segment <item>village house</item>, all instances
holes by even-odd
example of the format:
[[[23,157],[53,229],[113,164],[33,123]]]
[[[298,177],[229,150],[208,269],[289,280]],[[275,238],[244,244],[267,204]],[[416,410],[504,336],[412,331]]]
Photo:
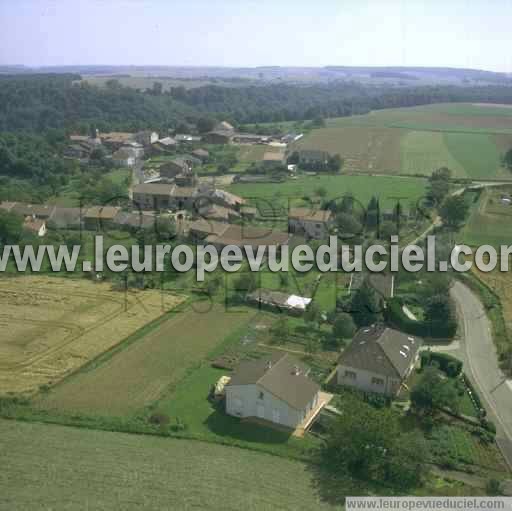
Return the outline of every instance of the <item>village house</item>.
[[[134,140],[143,146],[143,147],[148,148],[159,140],[159,136],[157,132],[148,130],[137,132],[134,136]]]
[[[114,218],[112,222],[114,227],[123,230],[147,230],[153,228],[155,225],[155,216],[151,214],[140,212],[131,212],[119,211]]]
[[[111,132],[107,133],[103,133],[99,135],[100,141],[112,151],[116,151],[128,143],[134,141],[134,133],[124,132]]]
[[[222,121],[215,125],[213,130],[211,131],[226,131],[234,133],[235,129],[233,125],[226,121]]]
[[[138,184],[133,187],[133,201],[137,208],[144,210],[167,210],[171,208],[171,194],[176,186],[175,184],[155,183],[146,183],[142,184]]]
[[[238,212],[232,209],[217,205],[213,204],[210,204],[203,207],[198,207],[198,214],[203,218],[210,220],[225,222],[229,222],[240,218],[242,216]]]
[[[271,356],[257,360],[243,361],[235,370],[225,388],[226,401],[225,405],[226,413],[235,417],[246,418],[254,418],[293,429],[301,427],[305,430],[319,413],[325,404],[319,385],[308,377],[309,373],[309,368],[287,353],[276,353]]]
[[[112,160],[115,165],[121,167],[132,167],[136,164],[137,158],[137,151],[135,148],[127,147],[122,147],[114,152],[112,156]]]
[[[163,164],[159,167],[160,177],[167,179],[174,179],[177,175],[186,173],[190,171],[191,167],[185,159],[181,158],[175,158],[174,160],[167,162]]]
[[[96,230],[100,231],[112,228],[114,218],[120,210],[120,208],[111,206],[94,206],[86,209],[84,215],[84,226],[86,230]]]
[[[317,239],[324,239],[328,237],[330,228],[332,224],[332,213],[328,210],[316,210],[309,208],[301,207],[303,208],[290,208],[288,215],[288,224],[289,232],[304,235],[308,238]]]
[[[317,150],[299,150],[299,156],[300,166],[307,167],[323,166],[327,165],[330,157],[329,153],[325,151]]]
[[[82,220],[85,210],[78,208],[61,207],[57,206],[48,221],[48,227],[51,229],[79,229],[82,225]]]
[[[349,286],[349,293],[352,293],[358,290],[363,284],[367,285],[377,293],[383,302],[382,305],[385,306],[385,301],[394,297],[394,274],[383,272],[379,273],[373,272],[352,272],[351,274]]]
[[[47,232],[47,228],[46,221],[37,218],[33,216],[28,216],[25,220],[23,224],[23,228],[29,232],[39,237],[44,237]]]
[[[211,234],[206,237],[205,244],[212,244],[220,250],[226,246],[236,246],[242,249],[249,245],[255,252],[260,247],[264,247],[266,253],[270,246],[276,247],[278,254],[280,250],[280,247],[289,243],[290,237],[289,233],[278,231],[274,231],[270,229],[245,225],[225,224],[226,228],[219,234]]]
[[[166,150],[172,149],[176,147],[177,143],[177,141],[173,138],[169,136],[158,140],[155,144],[159,149]]]
[[[391,397],[396,396],[407,379],[418,361],[422,340],[383,325],[376,324],[359,330],[350,344],[342,353],[339,359],[337,369],[337,384],[346,385],[367,392],[375,392]]]
[[[207,150],[203,149],[195,149],[197,150],[192,151],[192,155],[199,159],[200,161],[204,163],[205,162],[209,159],[209,153]]]

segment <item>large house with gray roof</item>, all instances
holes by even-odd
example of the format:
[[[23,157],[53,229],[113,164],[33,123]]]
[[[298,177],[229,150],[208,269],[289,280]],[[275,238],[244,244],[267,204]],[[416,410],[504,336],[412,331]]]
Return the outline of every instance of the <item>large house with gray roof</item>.
[[[367,392],[373,392],[392,397],[397,395],[402,385],[409,376],[418,360],[422,343],[421,339],[379,324],[360,329],[356,334],[350,345],[344,350],[339,359],[337,369],[337,384],[346,385]]]
[[[269,357],[260,359],[241,362],[231,377],[225,388],[226,396],[226,412],[230,415],[242,418],[253,417],[294,429],[318,414],[324,403],[321,398],[320,386],[308,377],[309,369],[292,356],[285,353],[276,353]]]

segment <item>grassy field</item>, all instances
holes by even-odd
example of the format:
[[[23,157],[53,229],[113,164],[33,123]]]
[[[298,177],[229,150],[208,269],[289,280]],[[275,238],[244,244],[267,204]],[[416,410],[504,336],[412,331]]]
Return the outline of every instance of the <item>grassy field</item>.
[[[436,168],[443,166],[450,167],[456,176],[477,178],[512,177],[500,167],[500,156],[512,146],[512,109],[507,107],[464,104],[439,104],[418,107],[380,110],[364,115],[326,120],[326,128],[316,129],[295,144],[296,149],[317,149],[339,154],[345,158],[345,171],[357,173],[420,174],[429,175]]]
[[[190,367],[196,365],[230,333],[248,322],[254,313],[251,308],[237,313],[227,310],[219,305],[212,306],[206,303],[194,305],[181,312],[172,313],[172,317],[121,350],[112,357],[84,369],[47,394],[41,395],[38,402],[39,407],[60,412],[76,412],[109,416],[119,416],[135,413],[160,397],[163,392],[182,379]]]
[[[426,181],[415,178],[376,176],[318,175],[316,176],[301,176],[296,180],[291,180],[278,184],[273,183],[243,184],[235,184],[229,187],[230,191],[245,198],[252,199],[256,202],[267,203],[267,207],[287,207],[289,202],[294,202],[306,196],[312,198],[319,188],[324,188],[327,193],[326,198],[331,199],[341,198],[344,194],[351,192],[357,200],[361,202],[365,207],[372,196],[377,195],[380,199],[381,207],[392,207],[398,198],[405,202],[415,202],[425,194]]]
[[[4,465],[0,478],[2,490],[0,509],[66,509],[70,511],[88,509],[120,509],[127,510],[154,509],[184,509],[263,510],[278,509],[285,510],[336,509],[321,500],[315,489],[315,478],[312,471],[303,463],[236,448],[191,441],[69,428],[58,426],[0,421],[0,450],[8,463]]]
[[[89,280],[26,276],[0,279],[0,326],[2,333],[0,340],[0,394],[10,392],[33,392],[41,386],[55,383],[68,374],[117,344],[149,322],[154,320],[163,314],[161,294],[157,291],[127,292],[114,291],[109,284],[96,283]],[[173,308],[183,299],[176,296],[167,295],[164,307],[169,310]]]
[[[473,204],[468,221],[460,233],[458,241],[474,247],[484,244],[488,244],[498,247],[501,245],[509,245],[512,241],[512,206],[501,204],[500,200],[502,193],[510,193],[512,188],[501,187],[490,188],[482,192],[479,201]]]

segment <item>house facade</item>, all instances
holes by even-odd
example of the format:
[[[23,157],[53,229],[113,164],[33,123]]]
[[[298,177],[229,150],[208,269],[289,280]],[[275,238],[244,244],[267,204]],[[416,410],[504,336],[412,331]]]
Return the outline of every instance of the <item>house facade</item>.
[[[176,186],[174,184],[154,183],[145,183],[136,185],[133,188],[133,203],[139,208],[143,210],[166,210],[171,208],[171,195]]]
[[[387,327],[383,325],[373,325],[359,330],[349,346],[344,350],[339,359],[337,369],[337,383],[356,388],[365,392],[379,393],[392,398],[397,395],[402,385],[408,378],[418,361],[422,340],[399,331]]]
[[[332,224],[332,215],[331,211],[325,210],[313,210],[309,208],[290,208],[288,216],[288,222],[289,232],[304,235],[309,238],[314,239],[324,239],[328,237],[330,228]]]
[[[319,412],[321,408],[319,397],[320,386],[308,377],[309,369],[289,354],[280,353],[264,359],[242,362],[235,371],[225,388],[226,394],[226,414],[241,418],[253,417],[289,428],[295,429],[309,416]]]

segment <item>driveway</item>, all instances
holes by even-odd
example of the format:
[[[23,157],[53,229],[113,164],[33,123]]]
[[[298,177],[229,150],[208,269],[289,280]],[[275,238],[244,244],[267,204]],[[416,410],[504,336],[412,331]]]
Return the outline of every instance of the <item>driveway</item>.
[[[512,470],[512,383],[507,380],[499,367],[496,350],[492,339],[491,326],[482,304],[476,295],[465,285],[456,281],[451,290],[451,294],[457,305],[460,324],[460,354],[464,361],[466,372],[477,388],[490,418],[497,426],[497,443]]]

